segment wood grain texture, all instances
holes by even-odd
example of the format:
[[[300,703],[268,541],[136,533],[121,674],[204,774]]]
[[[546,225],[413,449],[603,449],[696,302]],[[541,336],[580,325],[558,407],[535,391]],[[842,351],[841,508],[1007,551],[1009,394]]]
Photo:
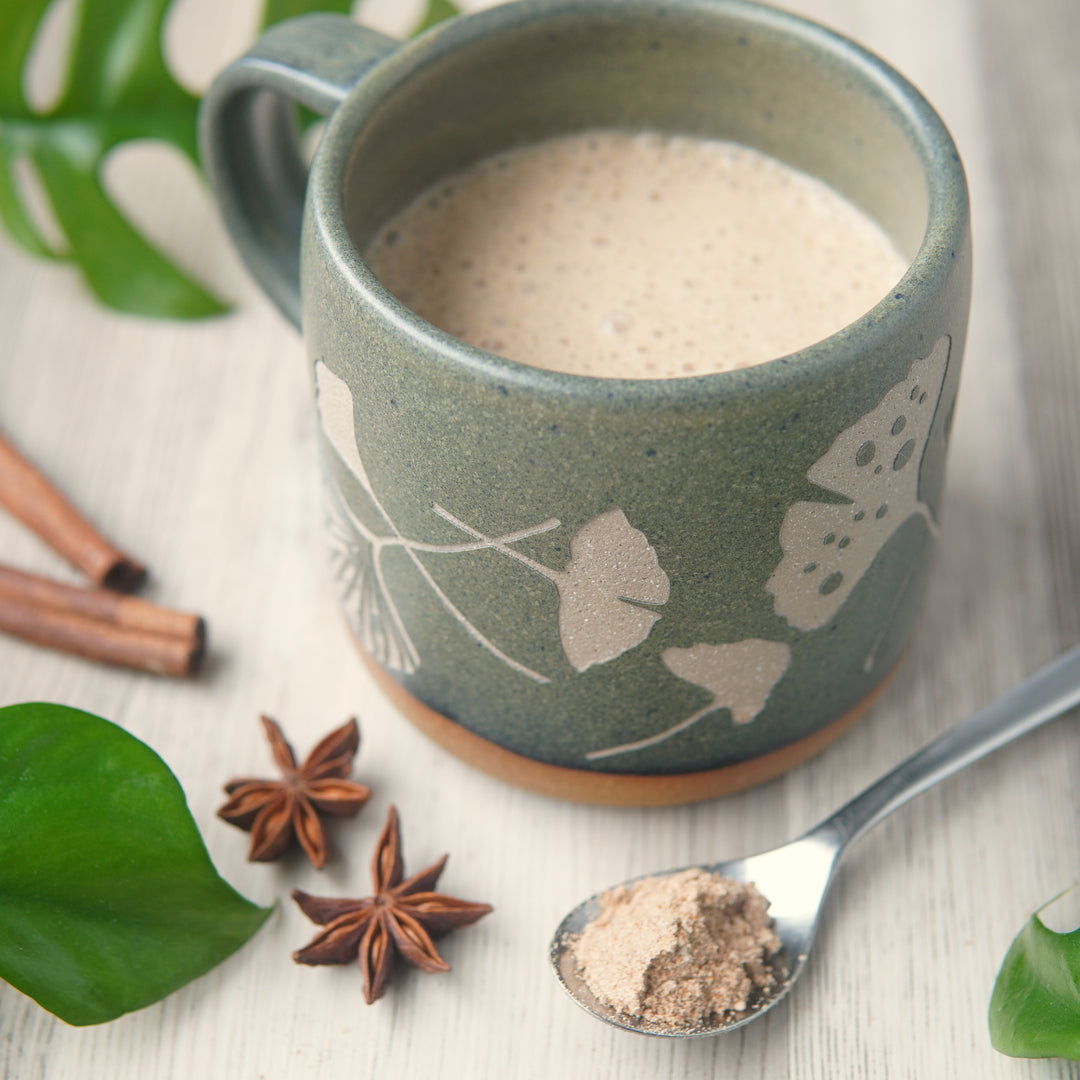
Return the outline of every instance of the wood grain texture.
[[[1060,631],[1067,640],[1080,640],[1080,514],[1076,464],[1080,459],[1080,428],[1075,419],[1080,390],[1080,203],[1076,190],[1080,167],[1080,69],[1075,60],[1075,48],[1080,39],[1080,8],[1066,0],[1036,0],[1025,7],[996,2],[983,11],[981,42],[986,69],[995,73],[986,83],[989,104],[995,119],[991,134],[1005,216],[1009,260],[1017,303],[1018,325],[1027,383],[1027,407],[1036,457],[1043,463],[1040,472],[1042,507],[1046,523]]]
[[[267,926],[235,958],[161,1003],[97,1029],[70,1029],[9,988],[0,986],[0,1076],[22,1080],[138,1080],[338,1077],[623,1080],[707,1077],[900,1080],[1057,1080],[1080,1075],[1075,1064],[1007,1060],[990,1049],[985,1017],[993,977],[1011,939],[1034,909],[1080,877],[1076,717],[1059,721],[926,794],[862,842],[840,876],[805,980],[785,1005],[731,1038],[670,1042],[635,1037],[599,1025],[564,998],[546,968],[546,940],[564,912],[582,897],[631,874],[767,848],[808,826],[946,726],[981,707],[1076,641],[1080,527],[1075,478],[1080,467],[1077,294],[1080,223],[1073,0],[908,0],[798,0],[792,6],[860,39],[906,72],[947,118],[966,159],[975,206],[976,280],[970,337],[951,460],[943,540],[919,634],[900,672],[867,717],[819,758],[775,781],[725,800],[666,810],[617,810],[558,803],[504,785],[452,759],[396,716],[356,659],[323,570],[314,432],[301,344],[247,283],[195,178],[169,154],[143,147],[111,166],[110,178],[159,237],[241,302],[238,314],[191,327],[116,317],[97,308],[66,269],[31,260],[0,238],[0,427],[153,573],[147,598],[208,616],[212,647],[203,675],[184,683],[109,669],[0,637],[0,703],[50,699],[106,715],[149,743],[176,771],[217,866],[249,898],[282,902]],[[357,971],[296,968],[288,954],[308,940],[312,927],[286,896],[294,886],[320,895],[366,895],[370,853],[391,800],[401,811],[406,866],[419,869],[447,850],[446,891],[495,904],[495,914],[444,941],[449,975],[403,974],[383,1001],[364,1007]],[[357,819],[334,823],[335,859],[319,874],[299,856],[270,866],[246,863],[247,837],[214,817],[226,777],[270,768],[257,719],[261,711],[279,718],[301,755],[329,728],[358,713],[363,737],[355,774],[376,793]],[[250,32],[252,5],[189,0],[169,37],[190,72]],[[3,562],[74,581],[66,565],[8,517],[0,516]],[[407,25],[410,9],[382,0],[372,14],[388,30]]]

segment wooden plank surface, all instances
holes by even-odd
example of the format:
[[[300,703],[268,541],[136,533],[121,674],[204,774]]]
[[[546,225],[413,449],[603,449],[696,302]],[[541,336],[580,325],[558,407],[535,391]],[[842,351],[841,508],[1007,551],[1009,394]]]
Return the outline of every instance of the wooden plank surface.
[[[861,843],[840,877],[806,978],[789,1001],[760,1023],[727,1038],[669,1042],[635,1037],[601,1026],[565,1000],[546,968],[546,941],[561,915],[580,898],[628,875],[770,847],[811,824],[929,738],[1005,691],[1079,638],[1080,522],[1075,483],[1080,464],[1077,288],[1080,278],[1078,14],[1071,0],[908,0],[800,0],[792,6],[864,41],[910,76],[945,115],[970,170],[976,223],[976,288],[939,557],[919,634],[898,676],[864,722],[818,759],[774,782],[728,800],[662,811],[618,811],[559,804],[505,786],[442,754],[397,717],[369,681],[344,634],[322,564],[314,434],[299,340],[247,283],[191,171],[154,147],[128,151],[110,166],[109,180],[154,234],[241,303],[237,314],[193,327],[117,317],[98,309],[67,270],[32,260],[0,239],[0,429],[35,457],[113,537],[151,564],[150,599],[207,615],[212,657],[203,678],[186,684],[114,671],[0,637],[0,703],[53,699],[106,715],[152,745],[178,774],[218,869],[258,902],[283,901],[266,927],[231,961],[159,1004],[96,1029],[70,1029],[8,987],[0,987],[0,1075],[21,1080],[303,1077],[634,1078],[688,1077],[1055,1078],[1080,1076],[1076,1065],[1006,1060],[990,1049],[985,1017],[992,980],[1011,939],[1033,910],[1080,877],[1076,717],[1057,722],[924,796]],[[452,972],[435,978],[404,971],[384,1001],[364,1007],[355,970],[297,968],[288,957],[314,929],[285,897],[293,886],[328,895],[366,895],[369,854],[390,801],[402,812],[406,865],[419,869],[447,849],[446,891],[495,904],[495,915],[445,941]],[[225,778],[270,767],[256,719],[260,711],[279,718],[300,752],[349,715],[359,714],[364,737],[356,772],[376,793],[359,818],[334,830],[340,854],[320,875],[295,858],[268,867],[245,862],[246,838],[214,817]],[[243,48],[253,25],[252,4],[185,0],[169,29],[169,44],[184,75],[198,84]],[[0,516],[2,560],[71,580],[70,572],[7,517]],[[387,30],[402,30],[415,9],[391,0],[371,0],[364,16]]]

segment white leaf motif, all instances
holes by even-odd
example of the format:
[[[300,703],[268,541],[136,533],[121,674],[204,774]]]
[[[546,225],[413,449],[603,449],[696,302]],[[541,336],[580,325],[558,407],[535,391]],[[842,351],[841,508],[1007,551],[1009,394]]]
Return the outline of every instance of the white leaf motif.
[[[571,557],[562,571],[546,572],[559,591],[559,632],[565,655],[579,673],[592,665],[607,662],[644,641],[660,614],[637,604],[664,604],[669,597],[670,583],[644,533],[632,526],[622,510],[612,510],[599,515],[580,529],[570,543]]]
[[[674,725],[645,738],[586,753],[586,760],[595,760],[644,749],[664,742],[695,724],[707,715],[721,708],[729,709],[735,725],[748,724],[762,711],[773,688],[790,666],[791,650],[786,643],[754,639],[746,639],[738,642],[719,644],[698,643],[688,648],[671,647],[663,652],[662,660],[673,674],[708,691],[712,696],[706,705]]]
[[[366,652],[382,665],[392,671],[408,674],[418,669],[419,657],[382,578],[371,539],[360,532],[356,520],[335,490],[327,486],[328,537],[330,546],[330,561],[339,595],[348,624]]]
[[[790,648],[787,644],[756,639],[749,639],[733,643],[712,645],[700,643],[688,648],[668,648],[662,655],[662,659],[671,672],[684,680],[692,682],[713,694],[713,701],[710,710],[726,706],[731,712],[733,722],[738,725],[749,723],[761,712],[771,691],[790,663]]]
[[[797,502],[786,512],[779,538],[784,557],[764,586],[774,596],[776,612],[795,628],[806,631],[822,626],[837,612],[893,533],[912,515],[921,515],[932,530],[937,530],[930,508],[918,499],[919,471],[948,366],[950,338],[942,336],[926,358],[914,361],[906,379],[892,387],[877,406],[838,436],[828,451],[809,468],[808,478],[820,487],[849,499],[847,503]]]
[[[346,383],[319,359],[314,370],[319,418],[327,441],[364,490],[387,529],[379,532],[360,521],[341,497],[333,519],[336,527],[334,557],[347,613],[366,650],[391,670],[413,672],[421,662],[388,588],[380,560],[385,551],[400,548],[449,614],[489,653],[535,682],[548,683],[548,678],[509,656],[479,631],[439,585],[421,556],[457,555],[484,549],[495,550],[543,575],[556,586],[559,596],[558,622],[561,641],[568,660],[578,672],[614,658],[643,641],[660,615],[638,604],[663,604],[668,599],[669,581],[645,535],[629,524],[622,509],[603,513],[585,525],[570,541],[570,559],[562,570],[554,570],[522,554],[513,544],[561,524],[556,518],[498,536],[486,536],[435,503],[431,509],[473,538],[474,543],[446,544],[423,542],[402,536],[374,492],[358,449],[353,397]]]
[[[332,446],[366,491],[371,491],[367,475],[357,449],[353,409],[354,401],[347,384],[327,367],[320,359],[315,366],[316,394],[318,410],[323,431]]]

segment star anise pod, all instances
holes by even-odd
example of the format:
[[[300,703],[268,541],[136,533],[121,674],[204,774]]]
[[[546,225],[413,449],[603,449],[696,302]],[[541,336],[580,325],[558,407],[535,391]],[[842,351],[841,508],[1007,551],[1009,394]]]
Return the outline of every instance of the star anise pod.
[[[224,786],[229,799],[217,812],[226,821],[252,833],[249,861],[272,861],[283,853],[295,835],[316,868],[322,868],[327,858],[328,846],[325,829],[319,815],[348,816],[357,813],[370,797],[370,788],[347,779],[359,744],[359,730],[354,717],[321,740],[299,768],[292,750],[275,721],[264,715],[261,719],[275,762],[283,774],[280,780],[246,778],[233,780]]]
[[[409,963],[429,973],[449,970],[449,966],[435,948],[433,937],[471,924],[493,910],[490,905],[465,901],[432,891],[447,861],[446,854],[423,871],[405,881],[398,818],[395,808],[391,806],[371,864],[375,896],[357,900],[321,898],[294,889],[292,897],[311,920],[325,927],[305,948],[292,953],[294,961],[310,965],[343,964],[358,958],[364,981],[363,992],[368,1005],[384,995],[398,953]]]

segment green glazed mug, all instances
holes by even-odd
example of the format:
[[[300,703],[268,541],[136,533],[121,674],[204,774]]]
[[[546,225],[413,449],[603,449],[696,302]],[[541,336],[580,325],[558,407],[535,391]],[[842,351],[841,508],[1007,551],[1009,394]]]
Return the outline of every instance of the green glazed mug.
[[[948,437],[958,385],[970,296],[969,210],[964,172],[947,128],[914,86],[860,46],[798,17],[741,0],[525,0],[444,22],[404,45],[335,15],[308,16],[278,25],[215,82],[202,108],[202,154],[222,212],[248,268],[306,340],[318,416],[333,565],[347,622],[384,689],[407,715],[443,745],[492,773],[536,790],[586,802],[671,804],[724,793],[773,776],[822,748],[859,714],[898,662],[920,607],[938,526]],[[531,368],[463,344],[414,315],[376,281],[362,255],[378,228],[431,184],[485,156],[559,134],[603,127],[700,135],[745,143],[825,181],[876,219],[911,261],[895,288],[859,320],[796,353],[736,372],[660,380],[602,379]],[[309,169],[300,155],[296,103],[330,116]]]

